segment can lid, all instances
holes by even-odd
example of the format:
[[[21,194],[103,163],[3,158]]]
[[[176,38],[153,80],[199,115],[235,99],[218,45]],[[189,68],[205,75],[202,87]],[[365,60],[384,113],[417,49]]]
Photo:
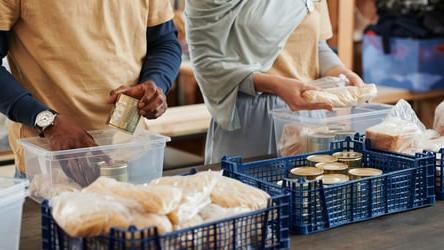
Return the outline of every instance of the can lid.
[[[100,168],[100,175],[103,176],[114,176],[119,175],[126,174],[128,169],[128,164],[125,162],[115,162],[111,164],[105,164],[101,163]]]
[[[122,94],[120,94],[118,100],[118,102],[121,102],[131,104],[131,105],[138,104],[139,100],[135,98]]]
[[[327,175],[323,175],[322,178],[323,184],[329,185],[336,184],[344,183],[348,181],[349,181],[349,177],[347,175],[341,174],[325,174]]]
[[[308,156],[307,159],[309,161],[319,163],[328,163],[337,162],[338,159],[336,157],[329,155],[310,155],[312,156]]]
[[[362,153],[351,151],[345,151],[343,152],[338,152],[333,154],[337,159],[342,160],[355,160],[362,159]]]
[[[295,168],[294,168],[290,171],[293,175],[300,176],[315,176],[322,175],[324,171],[321,169],[314,167],[299,167]]]
[[[331,163],[318,163],[317,162],[316,167],[324,170],[336,171],[339,171],[348,169],[348,165],[345,164],[340,162],[333,162]]]
[[[383,174],[383,171],[379,169],[373,168],[354,168],[356,169],[351,169],[347,172],[351,175],[362,177],[378,176]]]

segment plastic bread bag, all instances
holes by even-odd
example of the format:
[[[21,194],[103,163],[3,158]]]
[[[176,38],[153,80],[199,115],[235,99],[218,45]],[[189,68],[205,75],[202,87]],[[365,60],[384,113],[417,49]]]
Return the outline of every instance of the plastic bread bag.
[[[166,215],[161,215],[153,213],[134,213],[132,216],[131,224],[132,226],[136,226],[138,229],[142,229],[152,227],[157,227],[157,229],[160,234],[164,234],[173,230],[173,227],[170,221]]]
[[[61,169],[55,168],[52,171],[52,175],[46,174],[37,174],[33,176],[29,187],[29,191],[32,196],[39,197],[47,199],[50,199],[64,192],[69,192],[80,191],[81,187],[75,182],[70,179],[65,175]]]
[[[51,199],[50,204],[52,208],[52,215],[59,226],[68,234],[73,237],[92,237],[102,235],[109,232],[112,227],[121,228],[126,228],[131,225],[132,219],[132,211],[139,210],[138,205],[130,200],[126,200],[107,195],[93,193],[71,192],[65,192]]]
[[[349,85],[349,81],[345,75],[342,74],[337,77],[329,76],[320,78],[309,82],[309,84],[318,88],[323,89],[333,88],[342,87]]]
[[[99,177],[95,182],[82,190],[81,192],[105,194],[133,200],[143,206],[144,212],[149,213],[155,213],[165,215],[171,212],[177,208],[182,198],[182,190],[173,186],[159,185],[152,186],[134,185],[129,183],[119,182],[111,178],[103,177]]]
[[[148,187],[159,186],[157,185],[174,187],[182,190],[182,197],[177,208],[168,214],[168,216],[174,225],[180,225],[190,220],[199,213],[199,211],[211,202],[210,195],[218,180],[222,173],[216,172],[208,171],[206,172],[200,172],[196,174],[188,176],[178,176],[164,177],[151,181],[148,185]]]
[[[297,124],[293,124],[285,124],[283,128],[282,134],[278,143],[278,150],[280,156],[288,156],[295,155],[303,153],[308,152],[308,137],[315,133],[328,133],[329,131],[328,127],[311,128],[302,126]],[[309,113],[315,115],[320,113],[325,114],[322,112],[318,112],[318,110],[314,110]]]
[[[303,95],[304,99],[310,103],[328,103],[335,107],[349,107],[354,106],[365,103],[376,97],[377,93],[377,89],[375,84],[367,84],[361,87],[351,86],[330,88],[321,90],[309,90],[304,92]]]
[[[224,208],[218,205],[211,203],[201,210],[199,214],[204,221],[207,222],[215,221],[221,219],[237,215],[244,213],[251,212],[252,210],[248,208],[236,207],[238,208]]]
[[[436,109],[435,111],[435,115],[433,127],[440,135],[444,136],[444,102],[442,102]]]
[[[370,139],[372,147],[376,149],[401,153],[408,154],[414,154],[415,152],[422,151],[420,145],[421,138],[426,134],[426,129],[425,127],[418,118],[415,112],[411,107],[409,103],[404,100],[400,100],[392,109],[383,122],[367,129],[366,132],[366,138]]]
[[[228,177],[220,176],[219,180],[211,193],[211,202],[224,208],[245,208],[255,210],[266,208],[270,197],[267,193],[261,190],[243,183],[237,180]]]

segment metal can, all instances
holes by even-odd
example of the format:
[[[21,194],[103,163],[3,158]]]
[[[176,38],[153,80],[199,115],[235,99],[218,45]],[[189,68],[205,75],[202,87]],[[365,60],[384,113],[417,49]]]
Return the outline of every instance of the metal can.
[[[348,165],[345,164],[340,162],[335,162],[331,163],[317,163],[316,166],[318,168],[323,169],[325,175],[326,174],[345,174],[348,168]]]
[[[330,163],[337,162],[338,159],[336,157],[329,155],[312,155],[307,157],[307,162],[308,160],[309,165],[314,167],[319,163]]]
[[[121,94],[118,98],[110,118],[108,124],[108,125],[126,132],[132,134],[134,133],[138,125],[139,121],[141,117],[138,110],[138,104],[139,100],[135,98],[125,95]]]
[[[128,164],[125,162],[115,162],[111,164],[109,164],[105,162],[101,162],[100,164],[99,162],[100,172],[100,176],[109,177],[121,182],[128,182]]]
[[[341,140],[341,141],[346,139],[347,137],[351,137],[353,140],[354,134],[355,136],[355,131],[338,131],[336,132],[335,133],[335,139],[337,140]]]
[[[322,180],[324,185],[331,185],[344,183],[348,181],[349,181],[349,176],[342,174],[326,174],[322,176]]]
[[[310,181],[319,179],[318,177],[322,175],[324,171],[322,169],[314,167],[298,167],[290,170],[292,177],[299,178],[303,178],[305,182],[306,181]]]
[[[356,169],[351,169],[348,171],[350,178],[350,179],[355,180],[367,177],[371,177],[378,176],[383,174],[383,171],[379,169],[373,168],[354,168]]]
[[[333,154],[333,156],[337,158],[339,162],[341,162],[349,166],[349,168],[358,168],[362,167],[362,157],[363,155],[361,153],[352,151],[345,151],[343,152],[338,152]]]
[[[329,150],[330,148],[330,143],[334,141],[335,141],[335,135],[332,133],[316,133],[308,136],[307,145],[308,152],[316,152],[320,151]]]

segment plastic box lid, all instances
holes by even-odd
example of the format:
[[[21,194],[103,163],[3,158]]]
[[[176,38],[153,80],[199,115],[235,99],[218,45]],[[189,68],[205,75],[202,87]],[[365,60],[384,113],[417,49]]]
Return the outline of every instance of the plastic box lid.
[[[139,131],[131,135],[116,129],[108,129],[102,130],[90,131],[89,133],[94,139],[99,146],[67,150],[53,151],[50,150],[48,140],[44,138],[36,137],[28,138],[19,140],[19,144],[23,146],[25,149],[30,150],[41,156],[52,159],[64,155],[71,155],[81,153],[103,151],[134,147],[136,148],[163,145],[172,139],[169,137],[165,136],[145,130]]]
[[[4,177],[0,177],[0,207],[6,203],[13,198],[16,199],[20,198],[24,198],[26,195],[26,188],[29,182],[25,179],[10,178]]]
[[[301,111],[293,112],[286,109],[273,110],[271,115],[275,118],[306,123],[316,124],[323,123],[329,123],[340,122],[345,120],[356,119],[362,119],[367,117],[376,116],[384,116],[389,113],[393,106],[384,104],[366,104],[358,106],[343,108],[336,108],[332,111],[322,110],[305,111]]]

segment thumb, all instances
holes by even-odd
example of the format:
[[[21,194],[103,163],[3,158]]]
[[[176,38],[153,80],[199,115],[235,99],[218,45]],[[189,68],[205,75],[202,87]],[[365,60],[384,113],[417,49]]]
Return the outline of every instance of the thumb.
[[[110,90],[108,102],[110,104],[114,104],[117,100],[118,96],[125,90],[129,88],[130,87],[124,86],[122,85],[115,89],[111,91]]]

